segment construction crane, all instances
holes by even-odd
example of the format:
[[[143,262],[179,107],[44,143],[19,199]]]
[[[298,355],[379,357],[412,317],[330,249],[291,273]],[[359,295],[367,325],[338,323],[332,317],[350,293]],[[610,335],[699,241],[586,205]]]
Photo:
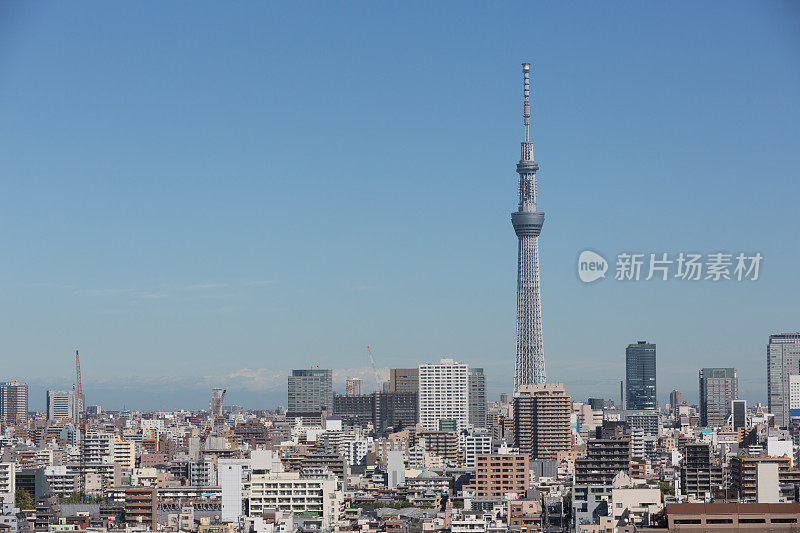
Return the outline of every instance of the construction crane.
[[[379,375],[376,368],[373,356],[371,350],[368,345],[367,348],[373,372],[376,380],[377,390],[379,392],[381,392],[381,383]]]
[[[80,438],[79,443],[80,462],[79,465],[79,492],[82,503],[85,497],[85,472],[86,468],[85,455],[85,433],[86,427],[85,400],[82,385],[81,368],[80,363],[79,352],[76,348],[75,354],[76,370],[76,400],[78,412],[77,414]]]

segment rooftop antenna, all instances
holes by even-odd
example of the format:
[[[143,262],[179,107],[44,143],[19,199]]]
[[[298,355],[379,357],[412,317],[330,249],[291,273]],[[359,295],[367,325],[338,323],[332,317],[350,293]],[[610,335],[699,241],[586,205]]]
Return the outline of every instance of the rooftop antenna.
[[[530,142],[530,68],[531,70],[530,63],[522,63],[524,79],[524,107],[523,111],[524,125],[524,142]]]

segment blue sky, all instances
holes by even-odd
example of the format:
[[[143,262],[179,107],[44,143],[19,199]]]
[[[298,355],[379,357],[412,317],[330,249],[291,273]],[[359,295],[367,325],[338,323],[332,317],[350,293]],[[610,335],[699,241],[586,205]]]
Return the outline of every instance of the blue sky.
[[[173,2],[51,4],[6,1],[0,8],[0,322],[3,378],[27,379],[32,385],[31,405],[44,407],[44,388],[73,383],[73,347],[81,348],[88,402],[117,407],[201,407],[213,385],[227,386],[229,402],[262,408],[285,402],[286,370],[318,364],[369,378],[367,343],[382,370],[450,356],[485,368],[491,397],[512,387],[517,242],[508,215],[516,206],[516,173],[521,127],[521,61],[534,63],[534,124],[540,203],[548,217],[540,241],[544,338],[549,380],[564,382],[572,395],[617,397],[626,344],[643,338],[657,343],[661,400],[675,387],[697,400],[697,370],[703,366],[736,366],[743,398],[765,401],[765,347],[769,333],[800,330],[797,297],[800,112],[800,6],[792,2],[563,3]],[[580,284],[575,259],[587,247],[611,257],[620,252],[762,252],[762,278],[752,283],[604,282]]]

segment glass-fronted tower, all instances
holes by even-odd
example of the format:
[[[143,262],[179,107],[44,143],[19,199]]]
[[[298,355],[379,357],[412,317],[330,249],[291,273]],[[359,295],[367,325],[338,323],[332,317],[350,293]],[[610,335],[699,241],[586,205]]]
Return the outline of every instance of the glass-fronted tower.
[[[626,409],[631,411],[648,410],[658,410],[656,391],[656,345],[645,341],[640,341],[635,344],[630,344],[626,350],[626,380],[625,384],[626,394]]]
[[[767,347],[767,372],[768,406],[769,412],[773,414],[775,426],[789,426],[789,375],[800,374],[800,333],[785,333],[781,334],[770,335]]]
[[[524,96],[523,109],[524,139],[521,145],[521,157],[517,167],[519,178],[519,199],[518,210],[511,214],[512,223],[518,239],[517,323],[516,353],[514,383],[515,394],[522,385],[539,384],[546,382],[545,364],[543,350],[540,293],[538,242],[544,220],[544,213],[537,209],[536,182],[536,174],[539,165],[534,161],[533,144],[530,137],[530,63],[523,63]]]

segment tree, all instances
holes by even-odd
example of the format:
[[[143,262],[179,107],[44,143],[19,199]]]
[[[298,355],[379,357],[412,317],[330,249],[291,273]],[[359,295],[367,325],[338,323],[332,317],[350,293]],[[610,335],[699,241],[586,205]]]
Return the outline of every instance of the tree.
[[[562,501],[563,509],[563,513],[565,517],[569,520],[571,518],[572,506],[572,492],[570,491],[564,496]]]
[[[662,496],[662,500],[665,495],[670,495],[670,496],[675,494],[675,490],[674,489],[669,483],[665,482],[660,482],[659,485],[661,492]]]
[[[26,509],[30,509],[34,508],[34,503],[33,499],[28,491],[21,487],[16,489],[15,496],[15,506],[22,510]]]

